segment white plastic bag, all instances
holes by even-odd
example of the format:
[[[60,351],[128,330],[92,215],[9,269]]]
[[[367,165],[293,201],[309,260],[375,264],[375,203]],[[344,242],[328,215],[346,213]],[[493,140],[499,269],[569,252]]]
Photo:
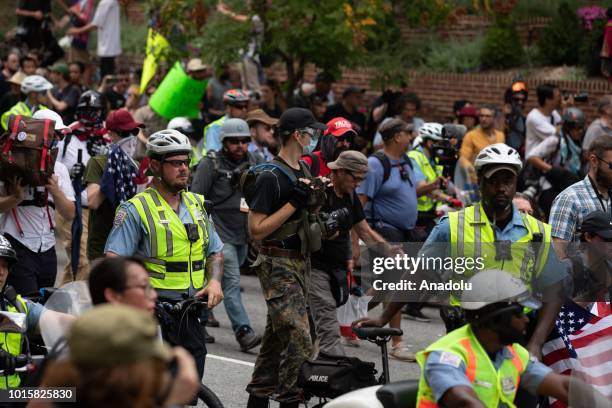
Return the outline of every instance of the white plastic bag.
[[[346,337],[354,337],[351,327],[352,322],[361,318],[367,317],[368,309],[368,304],[372,297],[373,296],[356,296],[351,294],[345,304],[337,308],[337,318],[340,325],[341,334]]]

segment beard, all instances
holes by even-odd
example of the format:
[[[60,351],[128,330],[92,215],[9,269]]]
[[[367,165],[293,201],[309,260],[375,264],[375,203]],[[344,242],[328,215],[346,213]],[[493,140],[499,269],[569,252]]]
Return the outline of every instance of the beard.
[[[608,174],[607,174],[606,170],[601,168],[601,164],[597,167],[597,171],[595,177],[595,182],[596,180],[598,186],[601,188],[608,190],[612,188],[612,175]]]
[[[520,331],[512,328],[509,324],[498,330],[498,334],[500,342],[505,345],[509,345],[515,343],[524,344],[526,339],[524,334]]]

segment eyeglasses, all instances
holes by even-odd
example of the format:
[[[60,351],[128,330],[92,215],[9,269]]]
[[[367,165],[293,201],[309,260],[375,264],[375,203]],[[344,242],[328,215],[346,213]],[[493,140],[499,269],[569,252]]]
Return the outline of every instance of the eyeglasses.
[[[355,176],[356,175],[352,172],[348,170],[345,170],[346,173],[357,182],[363,182],[365,179],[365,177],[361,177]]]
[[[609,162],[603,159],[598,156],[595,156],[597,159],[604,163],[608,165],[608,168],[612,170],[612,163]]]
[[[174,168],[179,168],[184,165],[184,166],[188,167],[190,162],[190,159],[187,159],[183,160],[164,160],[163,163],[167,163],[171,165]]]
[[[229,138],[227,139],[226,139],[228,143],[233,145],[244,144],[248,144],[252,141],[251,140],[250,138]]]
[[[308,128],[306,128],[299,130],[299,132],[304,133],[305,133],[315,140],[318,139],[319,133],[316,129]]]
[[[155,289],[148,283],[140,285],[135,285],[127,286],[124,288],[125,290],[130,289],[135,289],[135,288],[143,290],[144,294],[148,296],[152,294],[153,293]]]

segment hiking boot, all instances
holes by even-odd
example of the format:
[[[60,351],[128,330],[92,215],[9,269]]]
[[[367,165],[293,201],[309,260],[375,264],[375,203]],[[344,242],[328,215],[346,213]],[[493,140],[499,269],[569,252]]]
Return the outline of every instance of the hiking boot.
[[[202,332],[205,338],[205,342],[208,344],[216,343],[215,342],[215,337],[211,335],[209,335],[206,329],[206,327],[205,325],[201,325]]]
[[[213,327],[215,328],[220,326],[220,324],[218,320],[215,317],[212,311],[210,309],[208,312],[208,319],[206,322],[206,326],[209,327]]]
[[[431,318],[430,318],[423,314],[421,310],[417,309],[410,309],[408,308],[403,312],[408,319],[427,323],[431,322]]]
[[[244,326],[239,329],[237,335],[236,333],[236,338],[240,346],[241,351],[245,352],[257,346],[261,343],[262,339],[262,335],[257,335],[249,326]]]

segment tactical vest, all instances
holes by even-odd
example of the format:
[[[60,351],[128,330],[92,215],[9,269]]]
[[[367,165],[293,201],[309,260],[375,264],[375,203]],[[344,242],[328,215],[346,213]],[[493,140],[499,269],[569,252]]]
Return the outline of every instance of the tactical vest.
[[[14,356],[21,354],[23,339],[23,333],[8,333],[0,333],[0,347],[6,352]],[[5,376],[0,376],[0,389],[14,388],[19,387],[21,380],[19,376],[17,373]],[[18,294],[16,298],[17,307],[13,306],[10,302],[6,301],[6,311],[16,313],[21,313],[28,314],[28,309],[25,301]]]
[[[495,234],[480,203],[457,212],[448,213],[450,233],[451,257],[456,258],[482,258],[484,266],[483,270],[490,269],[498,269],[503,270],[521,279],[531,288],[532,277],[539,275],[544,268],[551,245],[551,227],[529,215],[521,213],[523,224],[528,232],[518,240],[511,243],[509,249],[512,260],[496,260],[497,251]],[[468,279],[474,274],[474,270],[467,270],[463,276]],[[451,304],[458,305],[457,299],[451,299]]]
[[[200,195],[189,192],[182,192],[181,197],[197,227],[198,235],[197,241],[190,242],[185,225],[176,213],[154,188],[149,188],[129,200],[135,207],[146,229],[150,244],[151,252],[144,259],[145,266],[149,274],[151,284],[154,288],[172,290],[184,290],[190,288],[190,282],[196,290],[202,288],[208,281],[209,276],[205,276],[206,252],[209,243],[208,228],[208,217],[204,205],[204,198]]]
[[[11,115],[21,115],[27,117],[31,117],[34,113],[28,106],[25,102],[21,101],[12,107],[7,111],[3,113],[0,119],[0,123],[4,131],[8,130],[8,122]],[[48,109],[43,105],[38,105],[37,110]]]
[[[501,402],[508,407],[515,407],[514,400],[517,391],[521,376],[525,370],[529,361],[529,353],[525,348],[516,343],[506,347],[513,358],[504,360],[499,369],[495,368],[490,358],[474,334],[470,325],[464,325],[438,340],[424,350],[417,353],[416,358],[421,370],[417,403],[417,408],[431,408],[438,407],[432,391],[425,378],[425,365],[428,355],[433,351],[452,353],[448,362],[451,366],[458,366],[462,361],[466,369],[465,373],[480,401],[488,408],[497,408]],[[458,357],[461,360],[453,361],[454,357]]]
[[[412,150],[407,153],[408,157],[414,160],[421,170],[425,178],[427,183],[431,183],[438,177],[442,176],[443,172],[443,166],[438,165],[432,166],[430,161],[422,151],[423,150]],[[423,195],[417,198],[417,208],[419,212],[428,212],[434,208],[434,200],[426,195]]]

